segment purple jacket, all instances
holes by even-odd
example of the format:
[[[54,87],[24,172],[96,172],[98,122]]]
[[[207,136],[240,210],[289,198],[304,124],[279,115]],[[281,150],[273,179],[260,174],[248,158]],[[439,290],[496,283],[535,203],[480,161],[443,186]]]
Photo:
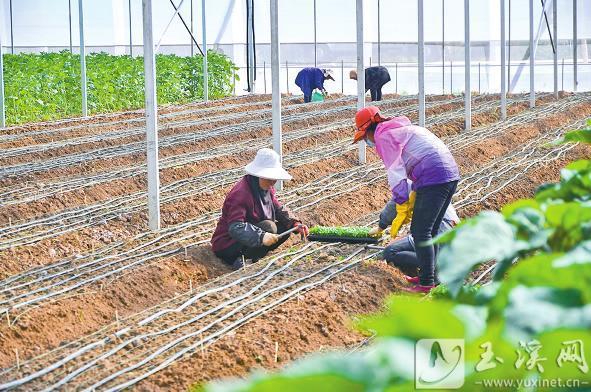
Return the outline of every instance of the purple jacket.
[[[223,250],[239,241],[231,237],[229,230],[232,223],[237,222],[241,222],[255,224],[266,219],[273,219],[280,223],[286,227],[292,227],[298,219],[291,215],[290,211],[285,207],[280,204],[276,197],[274,187],[270,190],[273,203],[273,208],[272,217],[266,216],[260,201],[254,196],[248,182],[248,176],[244,176],[231,190],[226,197],[222,209],[222,214],[211,240],[212,248],[214,252]]]
[[[392,191],[394,200],[398,205],[408,201],[409,191],[408,180],[412,181],[412,190],[431,185],[442,184],[460,179],[459,169],[450,151],[440,139],[425,128],[412,125],[408,117],[400,116],[383,122],[377,125],[374,138],[377,152],[386,167],[389,185]]]

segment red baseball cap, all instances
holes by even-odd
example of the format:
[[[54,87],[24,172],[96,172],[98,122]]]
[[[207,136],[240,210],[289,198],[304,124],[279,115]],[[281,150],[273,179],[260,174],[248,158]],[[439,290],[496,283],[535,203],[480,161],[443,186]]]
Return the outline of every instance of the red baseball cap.
[[[355,121],[357,130],[355,133],[353,143],[356,143],[365,137],[366,132],[368,127],[373,124],[386,120],[385,118],[381,116],[379,109],[375,106],[369,106],[358,110],[355,117]]]

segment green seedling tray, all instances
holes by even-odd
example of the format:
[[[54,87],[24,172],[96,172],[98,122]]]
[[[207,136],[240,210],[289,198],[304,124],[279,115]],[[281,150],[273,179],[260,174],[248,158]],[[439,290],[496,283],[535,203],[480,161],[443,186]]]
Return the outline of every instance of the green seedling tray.
[[[355,243],[374,244],[378,243],[378,239],[373,237],[354,237],[338,236],[320,235],[310,234],[307,238],[311,241],[325,242],[336,243],[340,242],[343,243]]]

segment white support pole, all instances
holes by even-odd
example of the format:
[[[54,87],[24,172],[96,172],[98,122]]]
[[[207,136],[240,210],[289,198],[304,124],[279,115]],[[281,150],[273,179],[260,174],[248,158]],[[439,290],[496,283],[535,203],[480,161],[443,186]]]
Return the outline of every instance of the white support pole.
[[[87,87],[86,70],[85,53],[84,30],[84,21],[83,4],[83,0],[79,0],[79,26],[80,40],[79,44],[80,50],[81,77],[82,95],[82,114],[85,118],[88,114],[87,99]]]
[[[71,54],[73,52],[72,43],[72,25],[71,4],[71,0],[68,0],[68,6],[69,26],[69,50]]]
[[[471,52],[470,25],[470,21],[469,0],[464,0],[464,15],[465,49],[465,130],[471,130]]]
[[[356,16],[357,60],[357,91],[358,95],[357,108],[361,109],[365,107],[365,82],[364,59],[364,45],[363,22],[363,0],[356,0]],[[366,145],[365,141],[359,141],[359,164],[366,164]]]
[[[554,90],[554,93],[555,98],[558,99],[558,33],[557,6],[557,0],[550,0],[553,1],[553,32],[554,42],[553,65]]]
[[[154,231],[160,229],[160,190],[158,154],[157,113],[156,71],[152,22],[152,0],[143,0],[143,40],[145,84],[145,104],[147,152],[148,198],[149,228]]]
[[[500,28],[501,38],[500,44],[501,74],[501,119],[502,121],[506,120],[507,116],[506,99],[506,86],[507,82],[506,77],[506,48],[505,25],[505,0],[500,0],[500,12],[501,24]]]
[[[128,8],[129,14],[128,12],[129,18],[129,45],[130,57],[133,57],[133,48],[132,29],[132,11],[131,0],[128,0]]]
[[[273,144],[273,149],[278,153],[281,161],[283,157],[282,150],[281,98],[280,83],[280,69],[279,65],[280,57],[280,49],[278,31],[278,0],[270,0],[270,9],[271,47],[272,99],[272,122]],[[282,181],[278,181],[275,186],[277,190],[282,190],[283,186]]]
[[[418,0],[418,77],[419,115],[419,126],[425,126],[425,88],[424,65],[424,0]]]
[[[378,66],[381,66],[381,13],[380,0],[377,0],[377,48]]]
[[[3,45],[2,35],[3,31],[0,28],[0,128],[6,127],[5,114],[5,107],[4,90],[3,55],[3,49],[2,45]],[[3,22],[3,13],[0,9],[0,22]]]
[[[529,62],[530,95],[529,104],[530,108],[535,107],[535,75],[534,71],[535,63],[534,34],[534,21],[533,0],[529,0]]]
[[[207,28],[206,21],[206,4],[205,0],[202,0],[202,35],[203,39],[202,43],[204,55],[203,53],[203,83],[204,101],[208,103],[208,68],[207,47],[207,43],[206,32]]]
[[[318,67],[317,56],[317,1],[315,0],[313,2],[313,24],[314,44],[314,67]]]
[[[578,60],[577,45],[578,41],[577,26],[577,0],[573,0],[573,74],[574,78],[573,83],[574,83],[573,87],[573,91],[576,92],[578,85]]]

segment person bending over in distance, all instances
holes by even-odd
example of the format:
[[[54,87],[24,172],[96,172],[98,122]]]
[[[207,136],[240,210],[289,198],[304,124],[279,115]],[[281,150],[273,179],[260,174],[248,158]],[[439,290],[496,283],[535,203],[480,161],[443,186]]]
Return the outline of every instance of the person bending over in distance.
[[[327,78],[334,81],[332,74],[332,70],[328,69],[323,69],[311,67],[301,69],[295,78],[295,83],[302,91],[304,95],[304,102],[306,103],[311,102],[313,89],[320,89],[326,96],[327,92],[324,86],[324,82]]]
[[[428,293],[435,285],[436,246],[429,241],[438,234],[441,222],[455,192],[460,175],[457,165],[450,151],[440,139],[425,128],[413,125],[407,117],[403,116],[391,118],[384,118],[377,107],[370,106],[359,110],[355,115],[356,130],[353,143],[364,139],[369,147],[375,147],[377,153],[382,160],[387,171],[388,182],[393,195],[394,202],[399,205],[409,204],[409,188],[415,191],[416,196],[410,230],[414,239],[419,267],[419,283],[412,287],[411,291]]]
[[[391,81],[390,75],[386,67],[380,66],[374,66],[365,69],[365,91],[370,90],[371,96],[371,101],[382,101],[382,87],[387,83]],[[357,80],[357,73],[355,70],[351,70],[349,75],[350,79]]]
[[[221,215],[211,241],[213,252],[235,270],[245,266],[245,259],[250,259],[254,262],[265,256],[268,252],[275,249],[288,239],[289,235],[281,237],[277,235],[297,226],[296,232],[308,236],[308,228],[285,207],[278,200],[275,193],[274,185],[279,180],[288,180],[292,178],[287,171],[282,168],[278,154],[269,148],[263,148],[258,151],[254,160],[244,167],[247,174],[230,190],[224,201]]]

